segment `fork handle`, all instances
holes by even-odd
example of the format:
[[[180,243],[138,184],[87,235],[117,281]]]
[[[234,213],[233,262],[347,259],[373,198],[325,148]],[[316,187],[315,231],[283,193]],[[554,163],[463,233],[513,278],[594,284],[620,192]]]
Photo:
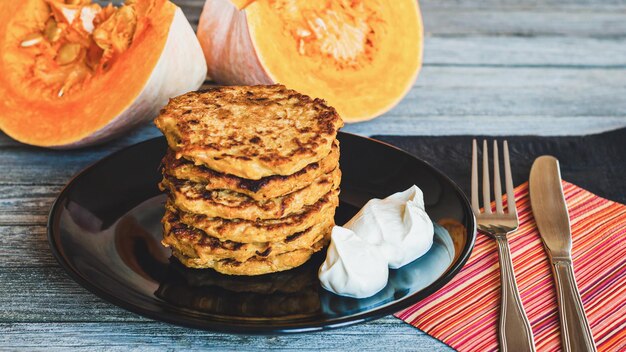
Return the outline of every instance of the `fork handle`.
[[[501,351],[535,351],[535,345],[531,327],[522,305],[514,274],[509,245],[506,235],[494,235],[498,246],[501,277],[501,305],[499,325],[499,339]]]
[[[571,260],[554,260],[552,264],[555,279],[561,326],[561,334],[563,346],[563,350],[569,352],[596,351],[596,348],[589,324],[585,314],[581,298],[576,285],[573,268]]]

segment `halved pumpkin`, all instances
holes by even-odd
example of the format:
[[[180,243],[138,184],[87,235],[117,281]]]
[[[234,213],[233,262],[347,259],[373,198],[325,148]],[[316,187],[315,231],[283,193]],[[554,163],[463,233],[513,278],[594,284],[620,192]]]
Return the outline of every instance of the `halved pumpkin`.
[[[423,29],[417,0],[207,0],[201,15],[197,34],[207,62],[209,76],[218,82],[228,84],[261,84],[280,83],[309,95],[323,98],[336,108],[345,121],[352,122],[374,118],[395,106],[411,87],[421,66]]]
[[[131,0],[121,7],[108,6],[103,8],[89,0],[21,0],[17,1],[1,1],[0,9],[0,129],[18,141],[40,146],[69,148],[93,144],[113,137],[140,123],[153,118],[169,98],[199,88],[206,76],[206,65],[194,32],[180,9],[167,0]]]

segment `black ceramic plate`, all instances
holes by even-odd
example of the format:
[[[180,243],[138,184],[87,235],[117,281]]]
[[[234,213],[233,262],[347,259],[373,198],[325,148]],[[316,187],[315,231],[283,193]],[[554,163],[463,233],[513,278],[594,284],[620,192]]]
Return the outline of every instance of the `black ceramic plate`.
[[[278,333],[311,331],[343,326],[373,319],[396,312],[411,305],[439,289],[459,271],[469,257],[475,238],[474,218],[466,198],[452,181],[426,163],[394,147],[366,138],[340,132],[342,180],[340,202],[336,217],[337,224],[342,224],[370,199],[384,197],[415,184],[423,190],[428,214],[437,224],[434,245],[426,255],[400,269],[391,271],[388,285],[373,297],[361,300],[334,295],[320,287],[316,272],[326,253],[320,253],[304,265],[294,270],[256,277],[234,277],[221,275],[211,270],[194,270],[185,268],[170,257],[170,252],[160,244],[162,230],[160,222],[165,198],[158,189],[160,160],[166,149],[165,138],[157,138],[134,145],[105,158],[78,174],[62,191],[52,208],[48,225],[48,235],[52,251],[60,264],[74,280],[95,294],[121,307],[153,319],[201,329],[242,333]]]

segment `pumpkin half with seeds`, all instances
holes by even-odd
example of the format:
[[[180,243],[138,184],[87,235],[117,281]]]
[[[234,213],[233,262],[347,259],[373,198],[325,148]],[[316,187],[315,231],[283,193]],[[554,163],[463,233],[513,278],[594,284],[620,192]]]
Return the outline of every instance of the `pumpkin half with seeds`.
[[[375,117],[394,107],[409,90],[417,76],[422,60],[423,29],[417,0],[206,0],[200,19],[197,35],[206,57],[209,76],[221,83],[246,85],[279,83],[308,95],[323,98],[336,109],[346,122],[364,121]]]
[[[119,7],[111,5],[103,7],[88,0],[21,0],[0,2],[0,129],[18,141],[39,146],[67,148],[93,144],[110,138],[144,121],[152,119],[169,98],[199,87],[206,77],[206,67],[201,50],[191,26],[180,9],[170,2],[163,0],[131,0]]]

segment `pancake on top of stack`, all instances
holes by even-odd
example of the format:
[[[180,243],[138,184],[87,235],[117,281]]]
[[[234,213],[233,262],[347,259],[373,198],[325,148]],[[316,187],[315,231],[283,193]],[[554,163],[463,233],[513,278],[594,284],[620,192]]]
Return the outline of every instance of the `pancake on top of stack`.
[[[171,99],[154,122],[165,136],[169,147],[162,163],[163,179],[159,186],[168,194],[163,222],[164,230],[163,244],[171,248],[174,255],[183,265],[194,268],[211,268],[221,273],[233,275],[258,275],[287,270],[301,265],[329,242],[338,200],[341,172],[339,168],[339,143],[336,139],[337,131],[344,124],[336,111],[320,99],[313,99],[281,85],[219,87],[200,92],[191,92]]]

